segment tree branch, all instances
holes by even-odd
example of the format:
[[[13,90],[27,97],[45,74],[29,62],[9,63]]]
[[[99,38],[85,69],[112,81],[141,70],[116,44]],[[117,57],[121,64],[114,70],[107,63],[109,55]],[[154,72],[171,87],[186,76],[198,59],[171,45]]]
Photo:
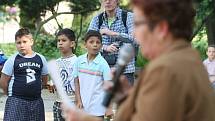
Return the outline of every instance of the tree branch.
[[[50,17],[40,23],[39,24],[35,32],[34,37],[35,42],[37,38],[37,36],[39,33],[39,32],[44,24],[53,19],[60,15],[65,14],[81,14],[82,15],[86,13],[89,13],[89,11],[95,11],[101,9],[99,8],[93,8],[95,9],[85,10],[80,11],[76,12],[78,11],[64,12],[56,13],[54,14]]]
[[[81,15],[80,22],[80,30],[76,40],[76,43],[74,51],[75,53],[78,46],[78,41],[80,37],[82,32],[83,22],[83,15]]]
[[[205,23],[206,23],[209,18],[210,18],[211,14],[213,14],[214,11],[215,13],[215,11],[214,7],[210,14],[203,19],[199,27],[197,27],[196,31],[192,34],[191,39],[192,40],[199,32],[202,28]]]
[[[62,28],[60,24],[57,19],[57,16],[55,17],[54,18],[57,24],[59,29],[63,29]],[[60,4],[57,5],[57,10],[56,11],[53,9],[52,11],[51,9],[52,15],[54,15],[58,12],[56,12],[58,9],[58,5]]]

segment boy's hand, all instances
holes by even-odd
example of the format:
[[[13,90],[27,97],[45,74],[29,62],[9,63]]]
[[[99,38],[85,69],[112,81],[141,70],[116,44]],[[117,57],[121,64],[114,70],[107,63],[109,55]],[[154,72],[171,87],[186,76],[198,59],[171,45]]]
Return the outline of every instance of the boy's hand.
[[[114,45],[116,44],[112,44],[108,46],[107,47],[106,51],[109,52],[114,52],[118,51],[118,48]]]
[[[77,108],[82,109],[83,109],[83,105],[81,100],[77,100],[76,103]]]
[[[114,113],[113,113],[112,109],[112,105],[108,107],[105,113],[105,116],[111,118],[112,118]]]
[[[120,103],[123,99],[125,99],[126,96],[127,98],[128,93],[130,90],[132,86],[129,84],[128,80],[125,75],[121,75],[119,79],[119,85],[117,85],[118,87],[116,92],[115,93],[115,97],[114,95],[113,99],[116,103]],[[105,81],[104,84],[103,88],[108,91],[109,90],[111,90],[114,85],[113,86],[114,82],[110,81]],[[115,68],[112,68],[112,76],[116,75],[115,74]]]
[[[54,93],[56,90],[56,89],[55,85],[53,85],[47,84],[47,89],[48,89],[50,93]]]

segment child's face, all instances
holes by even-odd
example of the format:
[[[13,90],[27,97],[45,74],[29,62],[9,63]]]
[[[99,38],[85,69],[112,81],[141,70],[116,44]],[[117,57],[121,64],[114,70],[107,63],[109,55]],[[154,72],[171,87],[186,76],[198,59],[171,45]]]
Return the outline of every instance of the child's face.
[[[88,54],[95,55],[99,52],[102,46],[101,40],[98,39],[98,37],[93,36],[89,37],[89,38],[85,43],[85,47],[87,48]]]
[[[31,54],[32,52],[33,40],[31,35],[25,35],[21,37],[17,37],[15,42],[17,50],[18,50],[20,54],[25,55]]]
[[[209,47],[207,53],[208,59],[210,60],[214,60],[215,58],[215,48],[213,47]]]
[[[75,42],[70,40],[69,39],[68,37],[64,35],[61,35],[57,37],[57,46],[62,54],[63,53],[71,52],[71,48],[74,48],[75,44]]]

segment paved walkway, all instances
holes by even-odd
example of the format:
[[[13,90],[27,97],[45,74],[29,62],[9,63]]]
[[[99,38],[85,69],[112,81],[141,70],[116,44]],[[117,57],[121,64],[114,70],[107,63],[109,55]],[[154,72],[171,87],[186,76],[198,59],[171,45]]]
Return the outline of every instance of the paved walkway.
[[[56,95],[48,92],[47,90],[43,90],[42,93],[42,95],[44,102],[46,114],[45,113],[46,119],[46,121],[53,121],[53,117],[52,108],[53,102],[55,101],[56,97]],[[5,103],[7,96],[1,96],[2,89],[1,91],[0,89],[0,121],[1,121],[3,120],[4,108]]]

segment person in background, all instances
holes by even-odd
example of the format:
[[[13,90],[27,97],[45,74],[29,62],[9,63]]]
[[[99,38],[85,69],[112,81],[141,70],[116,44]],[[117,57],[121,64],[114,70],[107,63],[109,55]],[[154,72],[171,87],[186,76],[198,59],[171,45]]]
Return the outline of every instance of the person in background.
[[[215,88],[215,45],[209,45],[207,49],[206,55],[207,53],[208,58],[203,61],[203,63],[207,70],[209,78],[212,84],[213,88]]]
[[[79,56],[75,64],[73,74],[75,78],[75,86],[76,86],[75,90],[76,96],[76,100],[78,108],[82,109],[89,114],[95,116],[99,117],[104,118],[104,117],[106,110],[102,103],[104,97],[104,93],[103,86],[104,82],[111,80],[110,73],[110,67],[102,56],[101,57],[100,50],[102,46],[102,39],[101,34],[97,31],[93,30],[89,30],[86,34],[84,39],[85,43],[85,46],[87,50],[87,53],[83,55]]]
[[[142,53],[150,62],[141,74],[139,79],[135,86],[127,93],[127,97],[120,105],[115,117],[114,121],[215,121],[215,97],[213,88],[211,87],[207,72],[205,69],[198,52],[191,47],[191,38],[193,27],[195,12],[193,7],[192,0],[130,0],[133,6],[135,29],[135,36],[140,46]],[[101,121],[100,119],[88,115],[70,108],[68,112],[68,121]],[[116,97],[129,90],[123,90],[120,85],[118,89],[119,89]],[[119,82],[126,82],[122,78]]]
[[[59,31],[56,36],[57,38],[57,47],[59,50],[61,54],[61,57],[58,59],[56,61],[60,70],[59,70],[62,80],[58,80],[61,81],[63,81],[63,85],[65,90],[67,94],[71,100],[71,102],[74,102],[75,98],[75,92],[74,79],[72,75],[73,69],[74,64],[77,58],[77,56],[73,53],[75,45],[75,39],[76,39],[74,31],[73,31],[70,29],[66,28]],[[61,102],[60,98],[58,98],[54,103],[53,107],[53,111],[54,121],[65,121],[65,120],[62,115]]]
[[[1,71],[3,67],[3,66],[7,59],[4,54],[2,50],[0,50],[0,77],[1,75]]]
[[[27,28],[21,28],[16,32],[15,37],[15,44],[18,52],[12,56],[5,62],[2,72],[0,82],[0,86],[8,97],[6,101],[3,120],[6,121],[45,121],[45,116],[44,105],[43,101],[41,97],[41,93],[42,85],[46,85],[48,80],[48,75],[47,62],[44,56],[38,53],[37,53],[32,50],[33,42],[32,34],[30,32]]]
[[[111,68],[112,67],[114,66],[117,60],[119,49],[123,44],[124,43],[132,43],[137,49],[137,44],[134,40],[133,33],[134,23],[133,18],[133,13],[126,11],[123,10],[119,8],[119,4],[120,0],[101,0],[104,11],[93,18],[89,26],[88,30],[94,30],[99,31],[102,35],[102,45],[103,43],[102,50],[102,55],[106,60]],[[123,74],[127,77],[130,84],[133,85],[134,81],[135,63],[135,57],[133,57],[127,66]]]

